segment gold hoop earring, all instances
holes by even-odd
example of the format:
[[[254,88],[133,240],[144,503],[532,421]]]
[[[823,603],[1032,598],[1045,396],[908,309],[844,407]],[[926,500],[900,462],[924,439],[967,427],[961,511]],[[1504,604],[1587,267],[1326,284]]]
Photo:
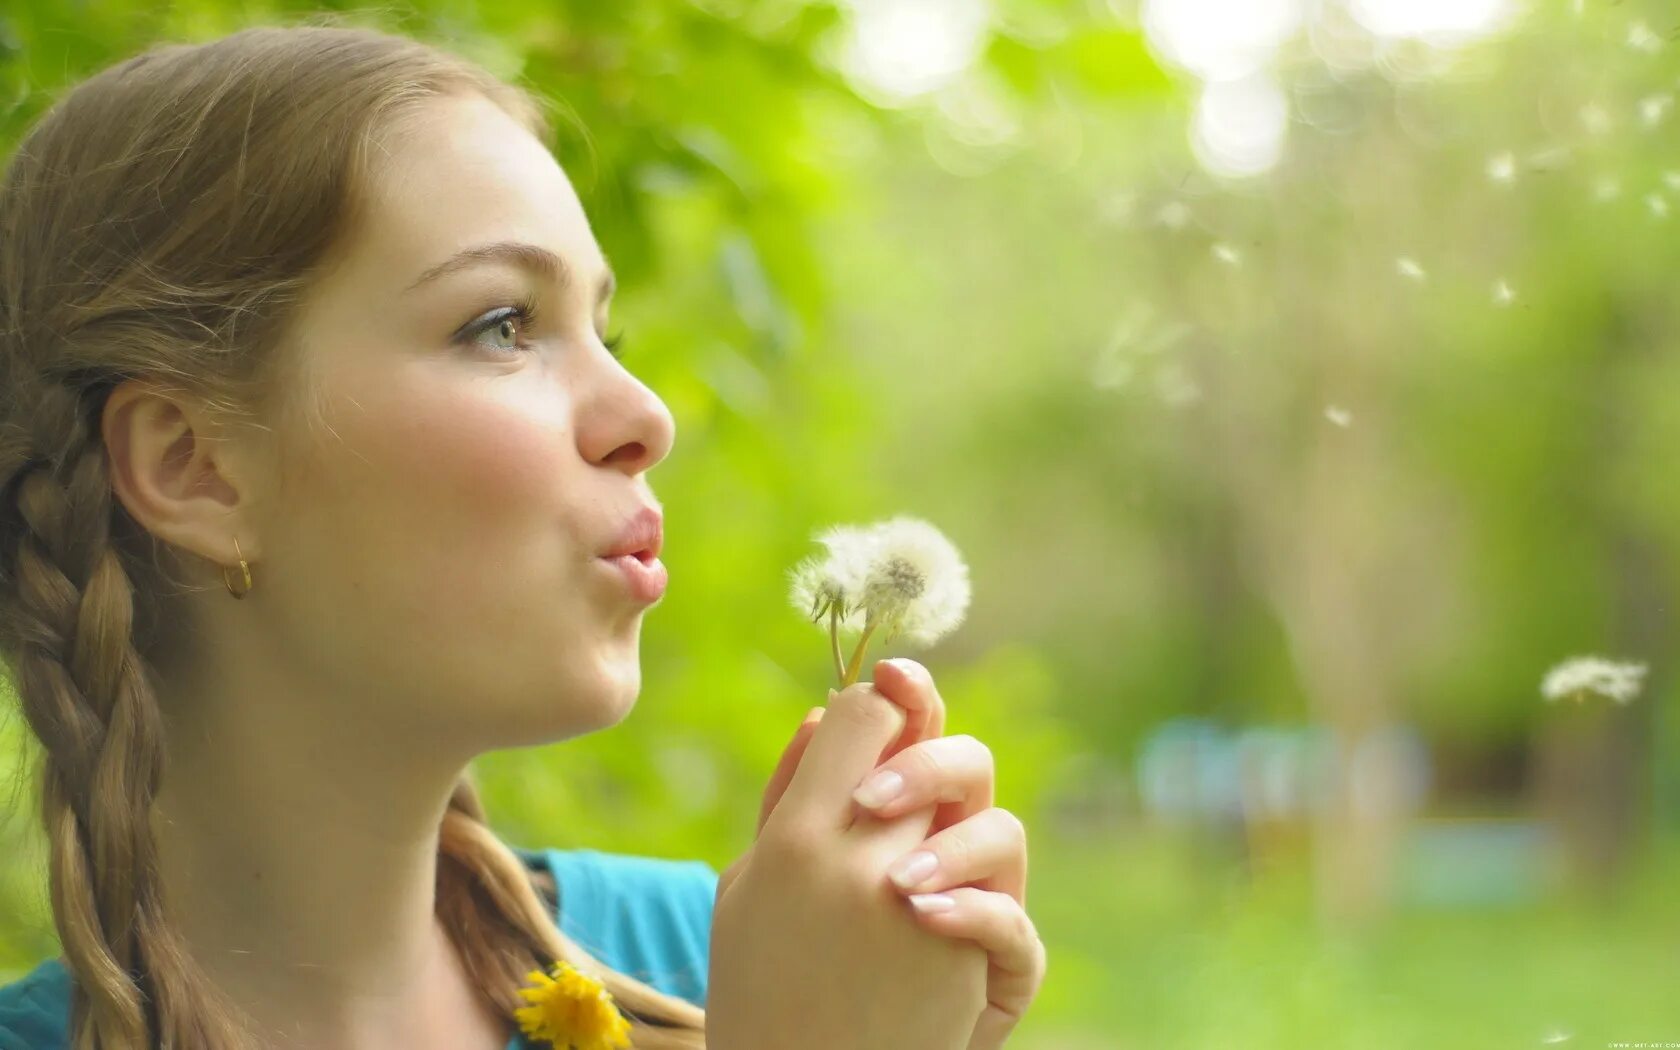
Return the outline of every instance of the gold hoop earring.
[[[237,599],[242,599],[252,586],[252,579],[249,564],[243,556],[236,537],[234,539],[236,551],[239,555],[239,567],[242,573],[244,582],[242,590],[235,590],[233,584],[228,577],[229,567],[223,567],[222,571],[224,582],[230,593]]]

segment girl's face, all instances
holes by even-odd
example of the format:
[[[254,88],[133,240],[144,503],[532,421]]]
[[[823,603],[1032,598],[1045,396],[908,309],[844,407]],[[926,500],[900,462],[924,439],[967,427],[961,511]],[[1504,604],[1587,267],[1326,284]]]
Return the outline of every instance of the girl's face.
[[[541,143],[492,102],[476,95],[440,99],[385,148],[364,228],[317,287],[297,320],[301,359],[321,388],[325,427],[318,440],[288,449],[287,488],[252,520],[263,542],[247,604],[275,649],[328,698],[355,698],[329,714],[464,752],[562,739],[612,724],[626,715],[640,687],[639,629],[649,602],[634,596],[619,571],[599,558],[635,512],[656,504],[644,475],[672,449],[675,422],[661,399],[623,367],[605,346],[611,274],[566,175]],[[529,319],[515,312],[526,301],[535,308]]]

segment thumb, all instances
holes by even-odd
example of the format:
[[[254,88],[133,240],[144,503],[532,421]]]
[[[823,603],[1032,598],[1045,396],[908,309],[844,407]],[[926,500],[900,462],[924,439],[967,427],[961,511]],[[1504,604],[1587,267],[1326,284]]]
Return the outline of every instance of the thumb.
[[[809,711],[786,747],[766,786],[757,823],[756,835],[761,832],[768,818],[790,783],[817,724],[821,720],[825,707],[814,707]],[[830,690],[830,698],[837,694]]]

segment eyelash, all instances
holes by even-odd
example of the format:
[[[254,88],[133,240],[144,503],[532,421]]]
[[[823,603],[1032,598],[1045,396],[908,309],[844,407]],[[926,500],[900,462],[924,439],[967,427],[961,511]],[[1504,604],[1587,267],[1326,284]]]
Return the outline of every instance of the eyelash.
[[[491,330],[510,318],[515,319],[525,328],[532,326],[537,319],[537,306],[534,298],[526,297],[498,311],[495,315],[488,317],[481,323],[471,327],[463,333],[462,342],[473,343],[481,333]],[[624,338],[622,332],[603,341],[605,346],[615,359],[623,358],[625,351],[618,349]],[[492,352],[505,355],[529,351],[521,343],[519,349],[497,348]]]

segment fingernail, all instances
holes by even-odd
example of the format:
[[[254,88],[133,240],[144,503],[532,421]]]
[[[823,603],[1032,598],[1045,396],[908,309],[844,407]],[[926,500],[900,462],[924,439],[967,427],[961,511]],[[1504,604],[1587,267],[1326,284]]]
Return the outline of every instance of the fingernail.
[[[829,688],[827,696],[828,696],[828,702],[832,703],[838,695],[837,691],[833,688]]]
[[[924,894],[910,895],[909,899],[912,905],[918,912],[925,913],[945,912],[953,909],[955,905],[954,899],[948,894]]]
[[[933,853],[924,850],[915,852],[899,859],[888,869],[888,875],[900,888],[907,889],[926,880],[938,868],[938,859]]]
[[[888,770],[877,773],[862,784],[854,793],[854,799],[860,804],[870,808],[878,807],[898,795],[904,786],[903,778],[896,772]]]

